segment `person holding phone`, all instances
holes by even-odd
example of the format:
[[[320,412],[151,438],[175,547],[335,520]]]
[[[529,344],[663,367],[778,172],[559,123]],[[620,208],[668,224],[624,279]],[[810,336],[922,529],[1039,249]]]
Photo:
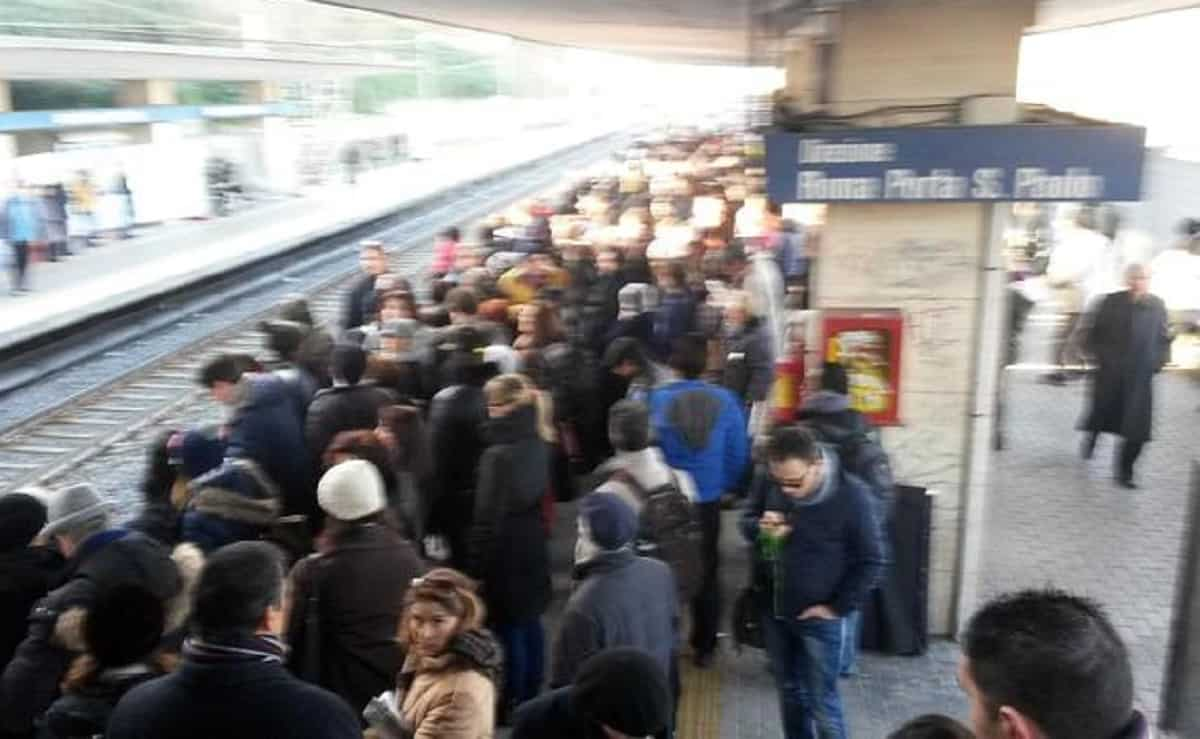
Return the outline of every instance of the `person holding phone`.
[[[743,536],[755,547],[758,607],[774,676],[778,686],[785,739],[843,739],[847,735],[837,683],[848,614],[857,610],[885,567],[885,549],[871,510],[867,485],[843,469],[835,451],[819,443],[810,430],[796,426],[773,429],[766,447],[767,464],[757,472],[740,524]]]

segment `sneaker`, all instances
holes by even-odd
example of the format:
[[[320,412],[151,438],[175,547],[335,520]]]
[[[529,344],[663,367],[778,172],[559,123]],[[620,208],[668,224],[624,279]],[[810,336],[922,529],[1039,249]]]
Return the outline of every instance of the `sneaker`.
[[[1131,479],[1123,479],[1118,479],[1118,484],[1123,488],[1130,490],[1134,490],[1139,489],[1139,485]]]

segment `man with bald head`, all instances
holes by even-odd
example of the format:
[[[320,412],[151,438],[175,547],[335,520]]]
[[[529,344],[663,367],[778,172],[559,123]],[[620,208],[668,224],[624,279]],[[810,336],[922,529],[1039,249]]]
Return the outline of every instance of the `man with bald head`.
[[[1150,440],[1153,410],[1153,378],[1168,361],[1171,341],[1168,330],[1167,314],[1163,301],[1148,292],[1149,274],[1144,265],[1134,264],[1126,268],[1125,276],[1127,289],[1109,294],[1101,300],[1085,340],[1086,348],[1098,364],[1092,380],[1090,410],[1081,427],[1085,432],[1083,457],[1090,460],[1100,433],[1110,433],[1122,437],[1116,460],[1118,482],[1125,488],[1135,489],[1133,467],[1145,443]]]

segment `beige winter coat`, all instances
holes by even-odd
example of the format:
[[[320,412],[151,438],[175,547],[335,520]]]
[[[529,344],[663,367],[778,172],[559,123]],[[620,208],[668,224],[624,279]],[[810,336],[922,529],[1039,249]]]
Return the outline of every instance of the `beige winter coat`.
[[[494,714],[496,695],[493,683],[479,671],[467,667],[459,656],[449,654],[436,658],[420,658],[410,655],[402,668],[402,677],[412,675],[412,682],[404,697],[401,710],[406,723],[414,729],[414,739],[492,739],[495,719]]]

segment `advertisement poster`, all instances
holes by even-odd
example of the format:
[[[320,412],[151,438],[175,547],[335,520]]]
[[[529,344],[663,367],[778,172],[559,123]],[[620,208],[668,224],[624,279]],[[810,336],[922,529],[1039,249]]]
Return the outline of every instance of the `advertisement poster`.
[[[822,322],[824,361],[840,362],[847,369],[851,407],[865,414],[875,426],[898,425],[903,333],[903,318],[900,310],[836,310],[824,312]]]

